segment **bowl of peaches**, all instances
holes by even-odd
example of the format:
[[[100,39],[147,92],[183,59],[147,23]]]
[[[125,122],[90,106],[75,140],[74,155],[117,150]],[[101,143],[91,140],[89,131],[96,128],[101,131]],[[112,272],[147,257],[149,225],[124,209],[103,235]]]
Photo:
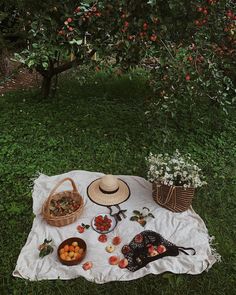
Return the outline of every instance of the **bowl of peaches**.
[[[78,264],[82,261],[85,256],[87,247],[85,241],[81,239],[76,237],[72,237],[63,241],[59,246],[57,252],[59,260],[62,264],[69,266],[77,265]]]

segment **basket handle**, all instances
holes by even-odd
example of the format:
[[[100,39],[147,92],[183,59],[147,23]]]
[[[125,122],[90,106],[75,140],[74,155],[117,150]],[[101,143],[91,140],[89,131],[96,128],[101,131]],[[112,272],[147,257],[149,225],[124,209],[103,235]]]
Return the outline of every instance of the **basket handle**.
[[[65,178],[63,179],[54,187],[49,196],[49,199],[53,194],[54,196],[54,194],[59,186],[63,183],[68,180],[69,181],[70,181],[73,188],[73,191],[77,193],[78,193],[78,191],[74,182],[73,179],[69,178]]]
[[[70,181],[73,188],[73,191],[77,193],[78,193],[78,191],[74,182],[73,179],[69,178],[65,178],[60,181],[59,182],[53,189],[50,194],[45,204],[45,206],[47,209],[45,213],[47,214],[45,215],[49,215],[49,205],[52,198],[59,186],[66,181]]]
[[[163,202],[159,199],[158,201],[160,204],[161,205],[166,205],[171,198],[174,193],[174,209],[176,206],[176,188],[175,186],[171,186],[168,192],[168,194],[166,198]],[[158,195],[159,194],[159,190],[161,186],[159,186],[157,187],[158,191]]]

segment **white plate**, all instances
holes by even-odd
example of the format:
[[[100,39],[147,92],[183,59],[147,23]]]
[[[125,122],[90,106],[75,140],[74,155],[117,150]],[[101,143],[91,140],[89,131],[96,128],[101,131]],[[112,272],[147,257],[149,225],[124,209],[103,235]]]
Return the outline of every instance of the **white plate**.
[[[115,218],[109,214],[107,213],[99,213],[101,214],[97,214],[93,219],[91,223],[93,229],[97,232],[103,234],[109,233],[109,232],[113,231],[117,224],[117,222]],[[106,216],[112,220],[112,221],[110,229],[107,231],[100,231],[96,228],[95,223],[95,219],[97,216],[101,216],[100,215],[104,217],[106,215],[108,215]]]

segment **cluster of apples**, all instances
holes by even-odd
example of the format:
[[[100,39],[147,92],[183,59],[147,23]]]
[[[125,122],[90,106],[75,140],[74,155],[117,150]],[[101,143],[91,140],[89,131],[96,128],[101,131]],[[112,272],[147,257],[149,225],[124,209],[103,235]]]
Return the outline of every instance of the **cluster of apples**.
[[[121,259],[116,255],[112,255],[114,256],[109,257],[108,261],[110,265],[118,265],[121,269],[126,268],[128,264],[128,260],[124,258],[125,259]],[[116,247],[117,246],[122,242],[121,237],[117,236],[115,236],[112,240],[112,244],[106,246],[105,250],[109,253],[111,253],[115,251]],[[107,240],[107,235],[103,234],[98,237],[99,242],[106,243],[108,239]]]

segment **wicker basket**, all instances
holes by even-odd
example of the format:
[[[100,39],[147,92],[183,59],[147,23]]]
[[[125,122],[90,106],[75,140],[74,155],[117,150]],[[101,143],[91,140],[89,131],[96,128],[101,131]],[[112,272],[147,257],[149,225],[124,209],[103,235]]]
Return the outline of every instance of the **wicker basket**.
[[[154,200],[161,206],[174,212],[181,212],[185,211],[191,206],[193,197],[194,195],[194,188],[185,188],[181,186],[170,186],[164,185],[153,181],[152,186],[152,195]]]
[[[55,187],[50,194],[48,198],[44,203],[42,209],[42,213],[43,217],[46,221],[48,224],[59,227],[63,226],[68,225],[76,221],[77,217],[78,218],[82,211],[84,203],[82,198],[78,191],[74,182],[71,178],[66,178],[62,180],[55,186]],[[63,197],[70,197],[74,200],[78,201],[80,203],[80,207],[75,211],[70,214],[68,214],[64,216],[52,216],[50,213],[50,203],[52,199],[57,200],[61,199]],[[57,193],[55,193],[58,187],[65,181],[70,181],[72,185],[73,189],[72,191],[65,191]]]

